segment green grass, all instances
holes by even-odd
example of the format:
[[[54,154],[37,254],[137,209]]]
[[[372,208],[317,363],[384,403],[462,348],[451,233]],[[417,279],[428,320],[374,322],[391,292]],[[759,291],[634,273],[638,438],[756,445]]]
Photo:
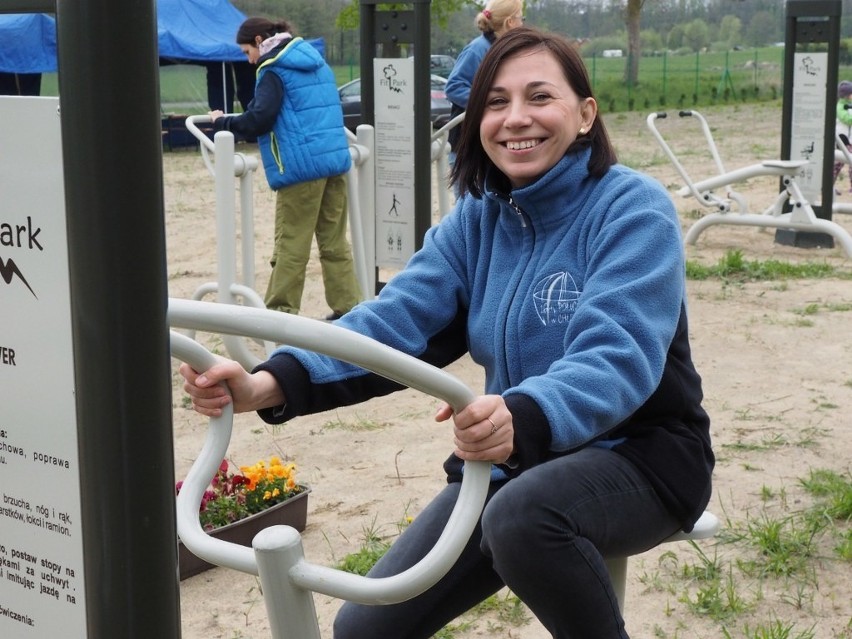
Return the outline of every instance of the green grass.
[[[793,279],[815,279],[829,277],[852,278],[852,273],[839,270],[830,264],[815,262],[793,263],[776,260],[754,261],[745,259],[741,250],[730,250],[714,265],[706,266],[689,259],[686,265],[687,279],[704,280],[714,278],[736,282]]]
[[[831,562],[852,563],[852,476],[847,472],[815,469],[797,482],[811,500],[788,499],[788,490],[764,485],[761,491],[763,505],[758,513],[739,513],[736,519],[728,517],[717,538],[700,543],[689,541],[687,556],[673,549],[660,554],[657,570],[638,579],[650,590],[665,593],[670,597],[662,613],[668,617],[674,614],[673,599],[691,616],[712,620],[718,629],[718,636],[730,639],[815,639],[813,626],[802,629],[785,617],[785,609],[809,613],[813,610],[815,595],[820,589],[816,568]],[[483,601],[438,631],[431,639],[453,639],[463,633],[484,633],[488,636],[515,636],[511,629],[528,625],[534,618],[514,593],[504,590]],[[363,532],[360,547],[335,565],[339,568],[362,575],[390,548],[392,535],[382,535],[374,520]],[[761,619],[758,606],[771,597],[785,606],[769,609],[768,619]],[[654,630],[654,637],[682,637],[679,631],[670,636],[658,623]],[[412,521],[407,512],[395,525],[399,532]]]
[[[719,104],[776,100],[782,96],[784,48],[768,47],[746,51],[696,53],[641,58],[639,81],[633,86],[626,86],[623,79],[625,60],[616,58],[585,58],[599,105],[604,113],[611,112],[673,108],[689,108]]]
[[[743,628],[742,634],[732,635],[727,628],[723,629],[723,637],[726,639],[734,639],[734,637],[742,637],[745,639],[814,639],[815,635],[811,629],[794,633],[795,624],[786,624],[777,619],[772,619],[767,625],[759,624],[753,629],[747,624]]]
[[[786,618],[785,607],[812,614],[815,597],[821,586],[816,570],[830,563],[843,564],[850,561],[850,497],[852,486],[849,474],[817,469],[798,482],[812,500],[787,500],[787,490],[764,486],[762,490],[764,505],[758,513],[745,512],[727,520],[721,532],[712,543],[712,554],[705,550],[708,546],[690,542],[695,559],[681,559],[673,550],[660,555],[658,572],[640,579],[648,588],[675,596],[693,616],[711,619],[718,624],[720,636],[730,639],[814,639],[813,625],[802,629]],[[786,605],[782,607],[769,606],[768,620],[759,618],[758,605],[765,609],[773,600]],[[669,637],[658,625],[655,637]],[[667,603],[666,614],[672,614],[671,605]]]
[[[177,110],[189,114],[203,114],[208,110],[207,103],[207,91],[206,70],[203,66],[187,64],[189,65],[174,65],[161,67],[159,76],[161,101],[164,112],[174,111],[173,105],[180,106]],[[360,76],[360,68],[356,65],[332,66],[338,86]],[[58,77],[56,73],[42,75],[41,96],[58,96]]]
[[[362,543],[358,550],[345,556],[336,566],[340,570],[358,575],[364,576],[382,556],[386,553],[390,546],[390,543],[381,537],[375,527],[375,521],[372,526],[363,530]]]
[[[845,476],[832,471],[822,470],[812,470],[808,478],[801,480],[801,484],[810,494],[818,499],[818,503],[825,509],[825,514],[832,519],[845,522],[852,522],[852,477],[847,472]]]
[[[323,430],[333,430],[358,431],[371,431],[380,430],[387,426],[387,422],[380,422],[367,418],[363,418],[356,415],[353,421],[347,421],[338,417],[332,420],[326,421],[322,426]]]

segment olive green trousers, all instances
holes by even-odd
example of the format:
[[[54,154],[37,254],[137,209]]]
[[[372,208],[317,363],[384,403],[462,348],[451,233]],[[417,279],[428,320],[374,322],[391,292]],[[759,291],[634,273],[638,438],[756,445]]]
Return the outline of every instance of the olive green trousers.
[[[276,196],[275,239],[274,252],[270,261],[272,271],[265,298],[266,308],[295,314],[299,313],[314,234],[317,242],[326,301],[333,312],[343,314],[363,299],[355,274],[351,248],[347,238],[347,189],[345,176],[341,175],[297,184],[279,189]]]

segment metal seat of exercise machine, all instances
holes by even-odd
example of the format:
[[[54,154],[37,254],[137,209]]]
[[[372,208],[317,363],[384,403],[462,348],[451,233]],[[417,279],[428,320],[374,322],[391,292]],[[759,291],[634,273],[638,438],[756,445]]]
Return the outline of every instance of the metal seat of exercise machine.
[[[710,191],[742,182],[752,178],[768,176],[793,176],[802,167],[806,165],[809,161],[787,160],[762,160],[764,161],[721,174],[712,176],[692,184],[680,188],[676,193],[680,196],[687,196],[694,193],[693,189],[699,193]]]
[[[687,541],[712,538],[717,533],[720,527],[720,523],[717,517],[709,511],[705,511],[698,520],[690,532],[679,531],[661,542],[665,543],[679,541]],[[610,557],[605,560],[615,594],[618,601],[619,608],[623,613],[626,596],[628,556],[621,557]]]
[[[662,543],[712,538],[717,533],[720,527],[720,522],[717,516],[706,510],[698,520],[690,532],[679,531],[667,539]]]

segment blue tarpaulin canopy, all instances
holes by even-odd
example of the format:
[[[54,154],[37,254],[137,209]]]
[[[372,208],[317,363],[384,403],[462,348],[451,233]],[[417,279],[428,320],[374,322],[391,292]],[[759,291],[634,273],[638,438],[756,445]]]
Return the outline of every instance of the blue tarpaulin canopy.
[[[236,32],[246,16],[227,0],[157,0],[158,45],[160,58],[177,61],[208,62],[245,62],[246,58],[235,41]],[[55,19],[45,14],[0,14],[0,72],[17,73],[44,73],[57,71],[56,38]],[[324,55],[324,41],[318,39],[309,41]]]
[[[163,58],[197,61],[226,62],[243,62],[247,59],[235,41],[236,31],[247,17],[227,0],[159,0],[157,4],[157,16],[159,56]]]
[[[227,0],[158,0],[157,7],[158,37],[159,54],[160,58],[210,62],[246,62],[246,56],[235,41],[236,33],[246,16]],[[307,40],[324,56],[324,40],[320,39]]]
[[[243,62],[247,59],[235,42],[237,29],[246,16],[226,0],[158,0],[157,8],[158,45],[160,58],[198,62]],[[0,72],[15,73],[44,73],[57,71],[56,23],[54,17],[44,14],[0,14]]]
[[[55,72],[57,68],[56,43],[56,26],[53,18],[45,14],[0,14],[0,72],[15,73],[42,73]]]
[[[234,81],[230,74],[235,74],[241,103],[245,107],[253,94],[254,82],[254,70],[248,64],[245,55],[235,41],[236,32],[247,17],[227,0],[157,0],[158,51],[161,64],[189,63],[207,66],[208,102],[210,108],[220,108],[230,112],[233,103]],[[57,72],[57,40],[55,19],[48,14],[0,14],[0,93],[10,92],[17,95],[23,76],[2,74],[33,74]],[[308,40],[324,57],[324,41],[320,39]],[[40,76],[35,75],[31,90],[36,96],[39,92]],[[8,78],[18,79],[11,89],[5,88]]]

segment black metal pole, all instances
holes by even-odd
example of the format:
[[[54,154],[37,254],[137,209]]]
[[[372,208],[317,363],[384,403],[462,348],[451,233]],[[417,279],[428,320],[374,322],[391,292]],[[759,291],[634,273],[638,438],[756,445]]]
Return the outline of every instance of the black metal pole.
[[[432,225],[431,146],[430,53],[430,12],[431,0],[409,0],[406,4],[414,4],[414,10],[399,10],[377,11],[377,6],[383,0],[360,0],[361,70],[361,100],[363,121],[375,126],[373,62],[378,44],[382,44],[382,57],[398,57],[401,44],[414,44],[414,68],[415,98],[413,107],[414,123],[413,147],[414,167],[413,201],[414,209],[414,250],[420,250],[425,234]],[[375,273],[375,293],[379,291],[385,283],[379,281],[379,268]]]
[[[375,23],[376,15],[376,0],[360,0],[359,9],[359,15],[360,21],[359,25],[361,46],[360,63],[362,122],[375,127],[373,67],[373,60],[376,56],[377,36]]]
[[[432,129],[430,121],[431,104],[430,93],[430,58],[431,54],[430,35],[430,12],[431,0],[414,0],[415,22],[414,26],[415,60],[415,77],[416,95],[414,107],[414,143],[415,177],[414,191],[415,205],[415,251],[422,247],[425,234],[432,225],[431,137]]]
[[[60,100],[74,352],[88,638],[179,638],[180,626],[175,529],[170,359],[166,321],[167,299],[156,18],[154,0],[61,0],[56,3]]]

